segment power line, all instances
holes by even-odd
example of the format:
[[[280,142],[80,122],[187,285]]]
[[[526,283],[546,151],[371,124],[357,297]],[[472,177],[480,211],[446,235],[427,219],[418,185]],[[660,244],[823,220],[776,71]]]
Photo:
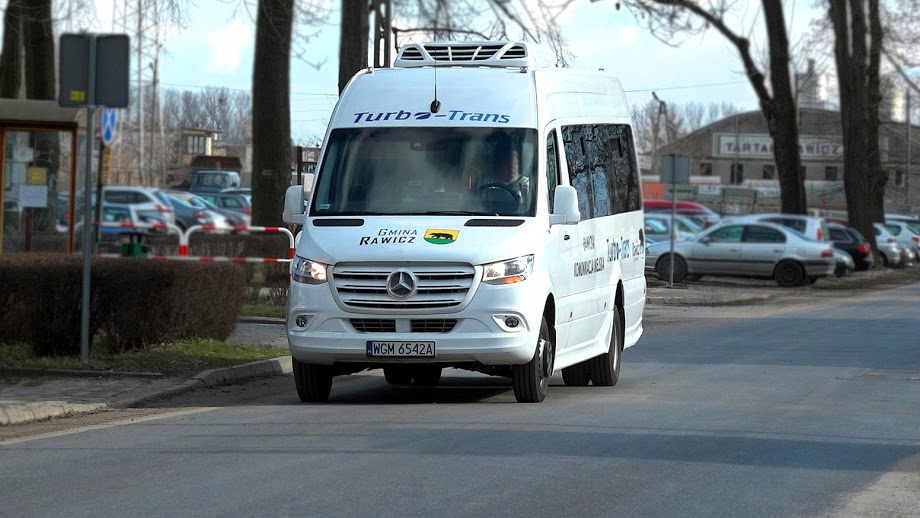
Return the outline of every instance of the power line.
[[[630,90],[625,90],[626,93],[647,92],[655,90],[673,90],[682,89],[705,88],[710,87],[731,85],[748,83],[746,81],[731,81],[733,82],[712,83],[706,84],[688,85],[668,87],[661,87]]]

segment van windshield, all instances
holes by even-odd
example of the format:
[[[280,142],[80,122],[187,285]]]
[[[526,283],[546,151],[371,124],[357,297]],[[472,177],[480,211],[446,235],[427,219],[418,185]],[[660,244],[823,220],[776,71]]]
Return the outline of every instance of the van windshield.
[[[394,128],[337,129],[331,133],[312,201],[311,216],[357,215],[460,215],[531,216],[536,212],[537,166],[536,130],[515,128]]]

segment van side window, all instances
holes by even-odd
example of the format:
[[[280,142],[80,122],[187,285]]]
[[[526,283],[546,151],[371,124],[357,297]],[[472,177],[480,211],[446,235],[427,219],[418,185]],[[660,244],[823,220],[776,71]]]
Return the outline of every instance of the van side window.
[[[610,214],[617,214],[633,211],[640,210],[642,202],[637,161],[634,151],[632,132],[630,126],[623,124],[615,125],[598,125],[598,132],[599,140],[604,144],[601,167],[605,170],[612,195],[612,209]]]
[[[575,125],[562,127],[563,143],[567,161],[570,185],[576,189],[581,220],[586,220],[593,217],[592,210],[593,206],[592,199],[592,193],[590,189],[590,173],[591,169],[586,159],[586,140],[590,141],[594,138],[591,132],[594,126],[582,125]]]
[[[547,135],[546,146],[546,154],[547,158],[546,165],[546,174],[549,212],[552,213],[554,205],[554,197],[555,189],[559,183],[558,172],[558,159],[556,141],[556,131],[554,130]]]

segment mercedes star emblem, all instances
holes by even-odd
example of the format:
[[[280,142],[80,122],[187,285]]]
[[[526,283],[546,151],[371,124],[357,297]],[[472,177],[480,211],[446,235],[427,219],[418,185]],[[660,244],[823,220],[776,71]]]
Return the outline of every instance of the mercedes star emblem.
[[[389,275],[387,279],[386,287],[389,294],[395,298],[402,299],[408,298],[416,292],[417,286],[417,282],[415,277],[411,272],[403,270],[398,270]]]

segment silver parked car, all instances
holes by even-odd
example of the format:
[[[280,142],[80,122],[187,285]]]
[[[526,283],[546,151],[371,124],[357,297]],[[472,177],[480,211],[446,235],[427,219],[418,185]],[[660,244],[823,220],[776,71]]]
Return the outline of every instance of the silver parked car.
[[[773,278],[780,286],[787,287],[799,286],[818,278],[834,275],[836,264],[832,243],[812,240],[795,231],[784,226],[770,223],[737,223],[733,221],[724,221],[690,239],[674,242],[674,281],[679,282],[707,275],[764,278]],[[649,246],[646,257],[646,271],[656,272],[663,281],[670,276],[670,242],[660,242]]]
[[[913,253],[903,248],[899,243],[897,238],[891,234],[887,226],[881,223],[874,223],[873,227],[875,231],[876,244],[880,252],[882,260],[884,266],[906,266],[913,263]]]
[[[647,213],[644,215],[645,231],[645,235],[657,241],[666,241],[670,239],[670,233],[673,226],[675,233],[675,240],[685,239],[695,235],[702,229],[695,223],[682,216],[678,215],[676,219],[672,220],[670,213],[666,215],[654,213]],[[677,225],[672,225],[672,221],[676,221]]]
[[[893,236],[897,238],[900,245],[905,248],[911,249],[916,254],[920,253],[920,229],[916,229],[916,226],[904,220],[886,219],[885,224]]]

